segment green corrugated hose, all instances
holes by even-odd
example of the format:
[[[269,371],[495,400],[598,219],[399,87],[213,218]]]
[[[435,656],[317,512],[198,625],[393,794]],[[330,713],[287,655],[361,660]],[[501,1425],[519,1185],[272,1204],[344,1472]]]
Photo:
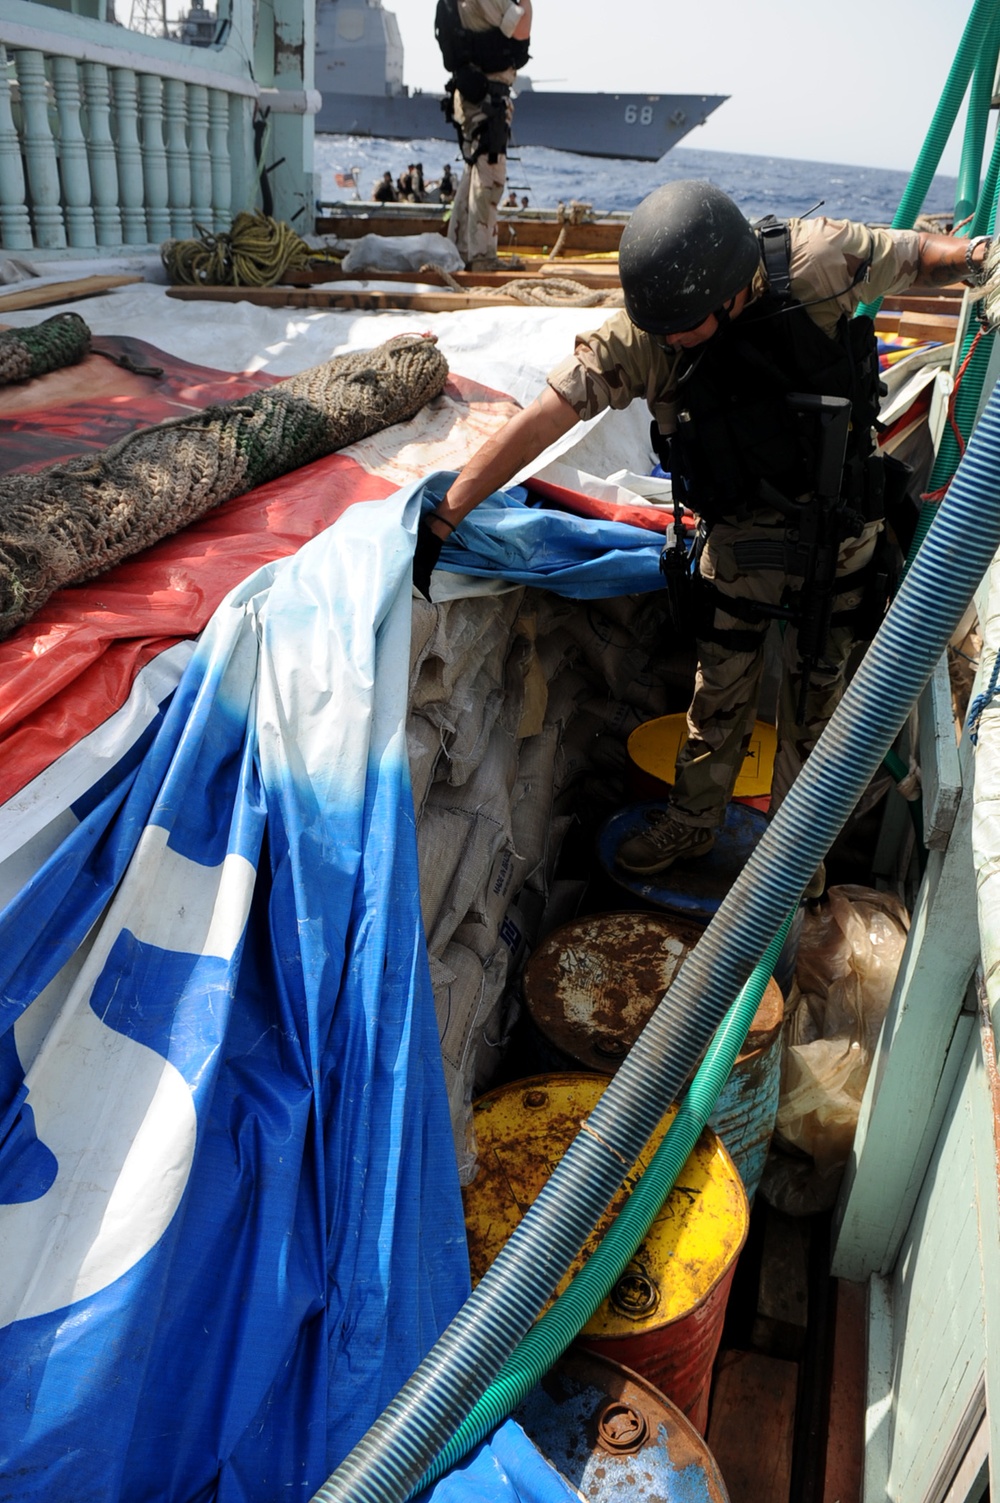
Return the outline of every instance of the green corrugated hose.
[[[955,121],[973,69],[1000,9],[999,0],[976,0],[968,20],[939,102],[917,161],[892,222],[892,228],[911,228],[922,208],[930,184]],[[873,317],[882,303],[878,300],[859,306],[857,313]]]
[[[987,126],[997,65],[998,48],[1000,44],[1000,18],[995,16],[987,31],[976,64],[967,112],[962,151],[957,182],[954,219],[956,225],[973,214],[979,201],[980,178]],[[970,235],[974,232],[970,229],[966,232]]]
[[[990,330],[971,350],[978,326],[971,321],[963,340],[957,366],[958,370],[972,351],[954,401],[953,417],[966,443],[974,425],[996,335]],[[972,235],[994,232],[996,221],[997,197],[1000,178],[1000,129],[995,136],[990,161],[970,231]],[[950,424],[946,424],[942,434],[928,486],[930,494],[940,490],[951,480],[960,459],[959,445]],[[938,501],[925,501],[920,508],[914,533],[904,565],[904,574],[911,565],[936,514]]]
[[[711,1114],[745,1040],[793,920],[790,914],[742,989],[716,1033],[668,1131],[633,1192],[597,1248],[560,1297],[521,1341],[490,1386],[425,1474],[414,1493],[432,1484],[506,1418],[557,1360],[615,1286],[659,1212]]]

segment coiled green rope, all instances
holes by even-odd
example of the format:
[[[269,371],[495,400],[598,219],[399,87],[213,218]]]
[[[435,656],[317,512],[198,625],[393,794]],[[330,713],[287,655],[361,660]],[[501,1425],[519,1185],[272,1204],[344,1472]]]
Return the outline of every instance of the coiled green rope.
[[[200,286],[236,286],[265,287],[274,285],[291,271],[304,270],[313,259],[325,254],[314,250],[286,224],[261,213],[240,212],[236,217],[228,233],[213,233],[198,225],[200,239],[179,241],[167,240],[161,248],[161,259],[173,283]]]

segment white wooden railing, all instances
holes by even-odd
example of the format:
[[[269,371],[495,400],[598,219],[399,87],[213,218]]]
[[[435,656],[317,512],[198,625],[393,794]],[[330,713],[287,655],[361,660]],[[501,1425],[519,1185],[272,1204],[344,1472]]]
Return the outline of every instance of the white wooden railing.
[[[0,0],[0,248],[13,252],[30,250],[49,255],[154,246],[166,239],[191,237],[196,227],[226,229],[238,210],[260,207],[260,174],[254,151],[254,119],[275,111],[279,127],[265,131],[263,141],[279,143],[282,160],[271,184],[276,216],[297,222],[300,230],[312,229],[312,116],[320,104],[308,78],[285,73],[268,88],[255,81],[246,33],[230,26],[228,44],[198,49],[21,0]]]

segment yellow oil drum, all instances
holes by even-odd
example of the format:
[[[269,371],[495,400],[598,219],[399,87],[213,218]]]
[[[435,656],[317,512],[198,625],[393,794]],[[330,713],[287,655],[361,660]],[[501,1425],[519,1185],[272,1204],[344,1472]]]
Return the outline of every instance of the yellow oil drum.
[[[708,1128],[699,1139],[672,1192],[631,1263],[578,1339],[587,1349],[630,1367],[658,1387],[704,1434],[712,1366],[720,1339],[730,1285],[749,1224],[749,1206],[738,1172],[718,1137]],[[473,1121],[477,1145],[477,1175],[463,1193],[473,1283],[482,1277],[535,1199],[609,1082],[594,1073],[568,1072],[536,1076],[500,1087],[474,1103]],[[623,1186],[558,1289],[557,1294],[592,1253],[666,1133],[676,1109],[670,1109],[631,1170]]]
[[[537,1056],[547,1069],[590,1069],[611,1075],[626,1056],[704,929],[694,922],[669,915],[637,911],[591,914],[551,931],[535,950],[523,973],[522,984],[525,1005],[538,1040]],[[723,1141],[737,1167],[749,1198],[754,1198],[774,1128],[780,1081],[780,1039],[785,1004],[778,984],[770,980],[743,1046],[709,1123]]]
[[[628,755],[633,768],[633,785],[637,799],[663,799],[675,780],[677,755],[687,739],[687,722],[685,714],[671,714],[644,722],[630,734],[627,744]],[[776,731],[773,725],[757,720],[734,788],[734,797],[748,801],[766,809],[770,793],[776,749]]]

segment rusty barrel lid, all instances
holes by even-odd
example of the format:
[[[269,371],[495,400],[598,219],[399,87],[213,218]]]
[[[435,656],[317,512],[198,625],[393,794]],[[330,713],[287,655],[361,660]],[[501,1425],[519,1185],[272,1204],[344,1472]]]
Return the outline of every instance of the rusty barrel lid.
[[[526,966],[523,981],[525,1003],[535,1026],[558,1051],[584,1068],[610,1074],[616,1070],[674,979],[678,969],[704,931],[699,925],[679,917],[636,911],[590,915],[554,929],[537,948]],[[780,988],[771,980],[751,1026],[743,1052],[745,1056],[772,1043],[783,1022],[784,1006]]]
[[[583,1335],[606,1337],[630,1336],[681,1320],[705,1301],[730,1268],[745,1239],[750,1218],[745,1190],[732,1160],[715,1133],[706,1128],[698,1140],[674,1188],[618,1284],[584,1328]],[[477,1174],[463,1192],[472,1279],[478,1283],[537,1196],[610,1081],[593,1073],[566,1072],[537,1076],[500,1087],[474,1102],[473,1123],[477,1144]],[[670,1107],[558,1289],[559,1294],[589,1257],[658,1147],[677,1111]]]
[[[728,1494],[717,1465],[703,1440],[678,1408],[647,1380],[611,1359],[576,1350],[564,1355],[517,1407],[513,1416],[542,1454],[589,1503],[617,1503],[624,1498],[639,1503],[728,1503]]]

